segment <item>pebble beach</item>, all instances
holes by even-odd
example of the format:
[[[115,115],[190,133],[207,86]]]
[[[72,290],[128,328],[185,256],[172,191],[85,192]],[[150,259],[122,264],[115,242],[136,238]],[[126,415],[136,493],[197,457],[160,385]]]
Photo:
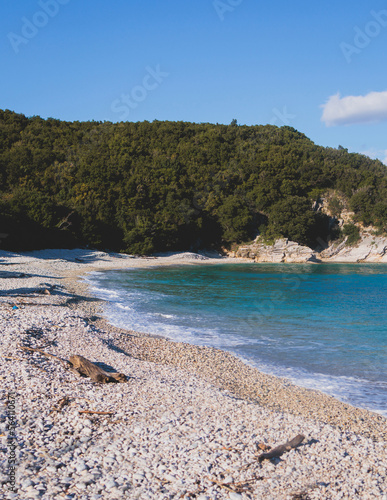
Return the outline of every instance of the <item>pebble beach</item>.
[[[193,254],[180,254],[154,258],[141,258],[80,249],[76,250],[47,250],[20,254],[0,251],[0,357],[0,430],[1,440],[0,499],[76,499],[89,500],[126,498],[144,500],[195,499],[199,500],[238,499],[387,499],[387,420],[381,415],[348,405],[322,393],[298,387],[286,380],[261,373],[227,352],[168,340],[112,326],[104,319],[104,304],[93,296],[82,277],[91,271],[149,266],[215,262]],[[63,361],[77,353],[108,371],[124,373],[128,380],[123,383],[98,384],[67,369]],[[261,453],[287,442],[299,434],[304,436],[301,445],[277,458],[259,460]],[[12,452],[15,456],[15,483],[10,482],[9,462]],[[10,427],[15,429],[16,438],[10,441]]]

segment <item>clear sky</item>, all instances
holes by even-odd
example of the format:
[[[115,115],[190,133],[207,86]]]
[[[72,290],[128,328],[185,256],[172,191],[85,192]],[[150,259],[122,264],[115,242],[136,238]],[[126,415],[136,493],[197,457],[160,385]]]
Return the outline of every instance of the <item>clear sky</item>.
[[[25,114],[69,120],[128,121],[176,120],[229,124],[234,117],[241,124],[264,124],[289,125],[301,131],[319,145],[336,147],[340,146],[387,161],[387,0],[348,0],[316,2],[309,0],[273,0],[269,2],[247,0],[2,0],[0,7],[0,107]]]

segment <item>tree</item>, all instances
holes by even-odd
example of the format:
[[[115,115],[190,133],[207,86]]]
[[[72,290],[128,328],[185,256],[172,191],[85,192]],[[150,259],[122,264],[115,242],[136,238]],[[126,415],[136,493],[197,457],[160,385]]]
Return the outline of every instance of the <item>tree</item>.
[[[290,196],[274,204],[270,209],[269,222],[269,228],[273,234],[279,234],[294,241],[307,245],[312,245],[311,236],[315,223],[315,215],[311,207],[308,199],[297,196]]]

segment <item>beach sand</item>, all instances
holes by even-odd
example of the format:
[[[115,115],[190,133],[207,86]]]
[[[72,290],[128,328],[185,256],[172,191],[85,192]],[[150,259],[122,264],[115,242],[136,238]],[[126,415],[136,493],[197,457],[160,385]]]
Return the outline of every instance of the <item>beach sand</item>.
[[[140,258],[79,249],[75,250],[47,250],[20,254],[0,251],[1,389],[1,448],[0,498],[132,499],[232,499],[243,498],[292,499],[387,498],[386,419],[380,415],[350,406],[320,392],[300,388],[286,380],[261,373],[227,352],[163,339],[114,327],[103,318],[104,304],[93,297],[82,276],[97,270],[178,264],[235,262],[231,259],[202,259],[194,254],[182,254],[151,258]],[[24,345],[68,360],[72,354],[80,354],[110,370],[122,372],[128,376],[127,383],[98,385],[67,370],[57,359],[22,349]],[[274,447],[291,439],[298,434],[306,436],[301,446],[286,453],[280,458],[258,462],[257,457],[263,445]],[[11,453],[8,424],[17,423],[15,493],[9,492],[8,460]],[[112,412],[106,415],[81,411]]]

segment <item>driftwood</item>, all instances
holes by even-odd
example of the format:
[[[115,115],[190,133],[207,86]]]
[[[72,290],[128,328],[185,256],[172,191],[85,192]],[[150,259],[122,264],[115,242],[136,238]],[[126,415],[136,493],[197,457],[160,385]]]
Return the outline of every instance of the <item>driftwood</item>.
[[[78,414],[90,414],[103,415],[107,415],[111,416],[114,415],[114,412],[97,411],[87,410],[83,410],[78,412],[80,413]]]
[[[266,452],[257,457],[257,461],[261,462],[266,459],[277,458],[281,456],[286,452],[290,451],[291,449],[296,448],[300,445],[305,438],[306,437],[300,434],[296,436],[296,437],[282,445],[277,446],[268,452]]]
[[[7,360],[14,360],[23,361],[23,359],[21,358],[16,357],[7,355],[0,355],[0,357],[2,357],[6,359]]]
[[[95,382],[101,383],[116,382],[127,382],[127,377],[123,373],[109,373],[100,368],[96,365],[82,356],[78,355],[71,356],[69,361],[66,360],[54,355],[45,352],[38,348],[32,348],[20,345],[18,347],[24,350],[32,352],[37,352],[45,356],[53,358],[63,364],[66,368],[79,375],[89,377]]]
[[[234,492],[240,492],[235,488],[231,487],[232,484],[233,486],[233,483],[225,483],[221,481],[207,477],[208,480],[214,484],[216,484],[222,488],[226,489],[227,491]]]
[[[256,443],[256,447],[258,451],[263,451],[265,452],[270,450],[272,448],[264,443]]]
[[[67,368],[71,368],[71,364],[70,362],[59,357],[45,352],[38,348],[32,348],[25,346],[23,346],[19,344],[18,347],[23,350],[34,352],[37,352],[47,357],[51,357],[60,362]]]
[[[58,412],[62,410],[64,406],[69,404],[70,400],[71,399],[67,396],[62,397],[52,409],[50,413],[50,414],[54,412],[54,411],[58,411]]]
[[[237,482],[239,483],[233,482],[225,483],[222,481],[208,477],[206,478],[212,483],[216,484],[220,487],[232,492],[240,493],[245,492],[247,493],[252,491],[252,486],[254,482],[260,481],[264,479],[264,477],[255,475],[243,481]]]
[[[94,381],[99,383],[118,382],[123,382],[127,381],[127,377],[121,373],[110,373],[106,372],[102,369],[82,356],[78,355],[73,355],[75,356],[71,356],[69,361],[71,364],[73,369],[77,371],[81,375],[89,377]]]

